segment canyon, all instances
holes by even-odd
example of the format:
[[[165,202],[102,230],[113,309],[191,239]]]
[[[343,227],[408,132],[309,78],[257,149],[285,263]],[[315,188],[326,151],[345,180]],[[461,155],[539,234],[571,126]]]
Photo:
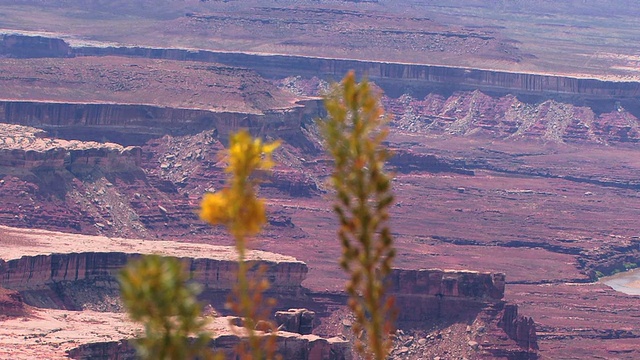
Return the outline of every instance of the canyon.
[[[0,353],[17,359],[38,356],[55,357],[67,355],[72,358],[111,359],[135,358],[133,348],[125,342],[137,332],[137,327],[120,314],[121,306],[116,276],[119,270],[131,259],[146,253],[154,253],[179,258],[189,272],[189,277],[203,286],[202,301],[226,312],[220,300],[233,286],[237,264],[232,247],[153,240],[113,238],[24,229],[1,227],[0,232],[6,248],[0,263],[0,286],[4,292],[0,307],[4,318],[0,341],[5,347]],[[503,301],[505,282],[505,274],[498,274],[430,269],[417,271],[395,270],[391,277],[391,290],[403,308],[409,306],[416,311],[402,312],[401,321],[458,321],[463,318],[482,330],[467,333],[479,344],[475,349],[464,349],[463,353],[478,353],[482,355],[505,354],[522,358],[534,357],[537,349],[535,326],[532,320],[517,316],[517,306]],[[278,295],[278,301],[303,303],[326,316],[326,302],[319,300],[331,294],[310,292],[301,285],[308,272],[307,265],[291,257],[260,251],[250,251],[246,260],[266,268],[264,275],[270,282],[269,294]],[[349,342],[340,338],[323,339],[306,331],[300,334],[279,332],[278,352],[287,359],[350,359]],[[216,332],[211,345],[230,356],[239,338],[225,325],[227,318],[218,316],[211,325]],[[16,338],[17,333],[28,332],[31,326],[45,327],[52,326],[51,322],[62,326],[35,336],[39,347]],[[92,329],[88,334],[80,335],[76,326],[93,321],[109,325]],[[33,324],[31,318],[50,319],[39,324]],[[500,333],[505,334],[518,344],[501,339]],[[84,314],[84,319],[77,319],[77,313]],[[311,321],[324,321],[323,316]]]
[[[509,33],[515,20],[504,22],[504,28],[463,24],[480,20],[448,15],[452,25],[444,26],[439,8],[423,18],[395,12],[383,13],[376,2],[332,8],[324,2],[259,8],[225,12],[223,2],[189,3],[185,11],[156,21],[175,25],[169,46],[153,36],[125,35],[115,28],[111,35],[96,36],[77,26],[82,20],[53,24],[62,14],[53,8],[42,10],[55,19],[36,28],[11,23],[18,10],[0,1],[2,11],[0,45],[0,234],[2,246],[0,306],[3,315],[0,351],[9,358],[29,358],[48,352],[52,358],[114,358],[134,356],[126,340],[138,331],[123,315],[113,276],[129,258],[155,252],[182,258],[194,278],[207,287],[201,298],[222,316],[212,326],[217,333],[228,327],[223,302],[232,279],[231,240],[221,228],[207,226],[195,216],[202,194],[223,186],[225,161],[219,156],[231,132],[241,127],[269,140],[282,139],[274,170],[264,177],[259,191],[268,204],[268,226],[251,244],[267,266],[279,310],[304,307],[315,313],[312,334],[284,334],[282,351],[292,358],[327,358],[332,354],[348,356],[350,319],[343,290],[345,276],[335,263],[340,254],[327,184],[332,163],[324,153],[314,119],[324,116],[321,97],[331,83],[352,68],[373,82],[390,117],[387,145],[395,154],[390,163],[396,200],[392,212],[392,229],[398,254],[391,288],[402,310],[392,357],[396,359],[500,358],[505,359],[632,359],[640,357],[637,297],[614,291],[596,278],[640,265],[640,235],[637,231],[640,112],[637,104],[639,80],[632,69],[634,61],[620,50],[620,60],[609,60],[615,50],[604,45],[589,63],[573,61],[583,55],[553,60],[531,44],[513,40],[526,35]],[[293,26],[291,34],[343,24],[339,45],[314,48],[301,39],[277,46],[264,40],[262,49],[248,36],[244,48],[231,40],[212,46],[201,37],[215,31],[216,21],[233,29],[237,20],[249,29]],[[391,29],[365,32],[372,42],[393,37],[401,50],[386,49],[368,56],[359,38],[345,42],[368,19]],[[586,34],[598,30],[587,5],[577,5],[584,27],[573,30]],[[216,346],[230,349],[237,337],[221,336]],[[419,51],[408,49],[414,41],[438,48]],[[485,14],[484,3],[458,0]],[[299,18],[316,8],[317,24]],[[85,324],[96,325],[92,335],[78,334]],[[96,30],[118,18],[105,15]],[[179,35],[186,27],[195,31],[191,38]],[[149,16],[170,8],[163,2]],[[560,52],[550,40],[549,54]],[[31,9],[32,1],[19,2]]]

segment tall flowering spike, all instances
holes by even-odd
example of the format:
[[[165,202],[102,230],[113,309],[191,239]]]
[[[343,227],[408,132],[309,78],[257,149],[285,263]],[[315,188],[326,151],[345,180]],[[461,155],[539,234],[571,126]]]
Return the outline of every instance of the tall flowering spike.
[[[254,187],[256,183],[250,177],[256,170],[268,170],[273,167],[272,152],[279,147],[280,142],[264,143],[259,139],[253,139],[246,130],[242,130],[231,136],[228,152],[228,166],[225,171],[230,174],[230,178],[223,190],[213,194],[209,193],[205,195],[201,204],[200,217],[211,224],[226,226],[233,235],[242,237],[256,235],[266,222],[264,202],[256,196]]]
[[[230,175],[224,188],[220,192],[205,195],[201,203],[200,218],[214,225],[224,225],[233,236],[238,256],[238,279],[228,303],[229,307],[238,315],[243,318],[244,328],[249,340],[240,343],[236,349],[238,357],[243,360],[254,359],[274,360],[276,345],[276,326],[269,319],[270,299],[264,299],[263,294],[269,287],[268,281],[263,278],[264,270],[260,270],[253,276],[249,276],[250,268],[246,261],[247,237],[258,234],[266,222],[265,205],[263,200],[257,197],[255,190],[256,180],[251,178],[254,172],[270,170],[273,166],[272,153],[280,144],[279,142],[265,143],[259,139],[255,139],[244,129],[230,136],[230,145],[226,155],[228,164],[225,171]],[[256,333],[257,324],[267,324],[272,333],[264,339]]]
[[[345,287],[351,298],[348,303],[356,318],[353,330],[357,338],[356,349],[364,359],[386,360],[392,345],[390,334],[394,327],[395,309],[392,297],[386,291],[386,277],[390,274],[395,252],[388,222],[388,211],[393,201],[390,185],[390,178],[384,169],[384,163],[391,156],[383,144],[387,134],[386,120],[378,99],[366,81],[357,83],[353,71],[343,78],[342,84],[334,85],[333,90],[325,99],[328,117],[319,123],[323,133],[327,149],[335,161],[332,183],[336,191],[336,200],[334,208],[340,223],[338,234],[343,252],[339,265],[350,275],[350,281]]]
[[[229,203],[228,196],[228,189],[225,189],[217,193],[208,193],[203,197],[200,214],[200,218],[212,224],[227,224],[231,218],[228,203]]]

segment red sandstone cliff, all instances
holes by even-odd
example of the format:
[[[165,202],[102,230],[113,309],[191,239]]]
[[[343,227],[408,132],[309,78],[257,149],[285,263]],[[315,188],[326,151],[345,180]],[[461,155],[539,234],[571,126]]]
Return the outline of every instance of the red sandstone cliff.
[[[177,246],[170,242],[128,241],[121,240],[116,242],[106,238],[86,237],[78,235],[74,241],[86,242],[85,248],[97,249],[102,248],[113,249],[109,252],[95,252],[70,251],[73,245],[57,246],[55,251],[60,253],[42,254],[27,255],[17,258],[4,256],[0,263],[0,287],[21,292],[29,304],[42,307],[70,309],[79,309],[85,306],[87,300],[73,293],[73,288],[91,289],[96,297],[117,295],[118,288],[116,280],[117,273],[129,260],[139,257],[142,252],[152,252],[151,248],[161,249],[163,253],[181,258],[191,278],[204,286],[205,290],[212,292],[228,292],[234,285],[237,266],[230,249],[219,247],[203,247],[187,244]],[[258,252],[251,256],[266,268],[265,275],[271,283],[270,292],[296,297],[301,291],[301,284],[308,271],[306,264],[287,258],[279,258]],[[205,251],[196,257],[192,250]],[[37,244],[44,245],[37,237],[33,237]],[[181,257],[190,252],[192,257]],[[201,258],[206,253],[210,258]],[[127,252],[117,252],[118,248]],[[24,251],[29,254],[29,250]]]
[[[632,81],[616,81],[545,74],[523,73],[419,64],[381,62],[283,55],[251,54],[198,50],[149,48],[141,47],[94,47],[88,46],[71,48],[61,39],[22,35],[4,35],[0,43],[0,49],[18,57],[40,57],[41,53],[50,56],[101,56],[112,55],[188,61],[216,62],[251,68],[266,76],[286,77],[292,74],[307,76],[325,75],[340,79],[348,70],[354,70],[359,74],[365,74],[374,81],[396,85],[400,82],[417,82],[448,87],[506,91],[517,94],[523,93],[570,94],[591,97],[635,97],[640,95],[640,83]]]
[[[420,83],[424,86],[430,84],[450,88],[466,88],[505,91],[518,94],[544,93],[549,94],[572,94],[593,97],[634,97],[640,94],[640,83],[629,81],[615,81],[544,74],[522,73],[417,64],[380,62],[282,55],[251,54],[204,51],[190,51],[179,49],[158,49],[134,47],[85,47],[74,49],[75,54],[83,56],[98,56],[113,55],[182,60],[226,63],[250,68],[265,76],[276,77],[285,77],[293,74],[305,76],[328,76],[336,79],[342,77],[346,72],[353,70],[381,84],[387,84],[397,87],[401,84]]]
[[[64,40],[45,36],[36,35],[28,36],[16,33],[5,33],[0,35],[0,55],[18,58],[30,58],[53,57],[65,57],[72,56],[72,51],[70,47]]]

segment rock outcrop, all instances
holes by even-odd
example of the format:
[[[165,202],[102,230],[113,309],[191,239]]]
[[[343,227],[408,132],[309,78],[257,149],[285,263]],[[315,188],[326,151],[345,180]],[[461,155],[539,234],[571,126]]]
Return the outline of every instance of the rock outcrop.
[[[395,269],[390,276],[390,293],[401,295],[416,295],[461,298],[471,298],[480,301],[498,301],[503,298],[505,287],[505,274],[501,273],[492,273],[472,271],[448,270],[435,269],[405,270]]]
[[[95,291],[118,291],[116,279],[117,272],[130,260],[139,257],[141,254],[110,252],[83,252],[77,253],[25,256],[18,259],[0,262],[1,287],[22,292],[25,296],[27,302],[36,305],[51,307],[75,308],[77,304],[65,297],[53,296],[64,292],[65,286],[78,282],[96,287]],[[190,274],[191,278],[204,286],[206,290],[228,292],[235,284],[237,264],[233,259],[184,258],[183,261]],[[270,291],[280,294],[291,294],[295,296],[299,291],[307,271],[306,264],[299,262],[272,262],[264,259],[257,264],[266,266],[265,276],[269,279],[271,284]],[[215,253],[215,249],[210,250]]]
[[[41,307],[69,309],[79,309],[97,298],[117,297],[118,287],[115,277],[120,269],[130,260],[147,253],[156,253],[180,258],[191,278],[204,286],[206,291],[227,293],[235,283],[237,265],[233,249],[228,247],[157,241],[131,240],[67,234],[43,231],[34,232],[3,227],[1,230],[4,238],[14,239],[0,261],[0,286],[20,292],[28,304]],[[256,265],[252,271],[258,271],[258,266],[264,266],[265,276],[271,283],[270,292],[296,297],[302,290],[301,285],[308,271],[306,264],[289,257],[258,251],[251,251],[246,259]],[[84,299],[80,291],[66,291],[80,288],[93,290]]]
[[[472,350],[477,352],[475,356],[488,357],[505,357],[515,359],[536,359],[538,349],[535,324],[532,319],[518,316],[518,307],[503,300],[505,288],[505,273],[496,273],[432,269],[410,270],[395,269],[389,278],[390,292],[395,298],[399,310],[398,319],[401,324],[429,323],[448,324],[457,330],[458,324],[470,324],[464,332],[467,336],[455,335],[448,329],[450,336],[456,338],[441,340],[450,343],[450,347],[459,347],[459,342],[469,342]],[[434,344],[444,337],[442,333],[432,334],[420,345],[411,341],[406,342],[415,346],[396,347],[394,354],[412,353],[419,354],[424,345],[433,340]],[[505,334],[513,341],[504,341]]]
[[[67,169],[72,173],[80,175],[95,168],[100,168],[105,173],[123,171],[137,168],[140,164],[141,148],[132,146],[126,147],[112,143],[87,142],[72,140],[65,140],[48,137],[45,131],[27,126],[4,124],[0,124],[0,167],[4,167],[27,170],[44,169],[60,170]]]
[[[640,83],[633,81],[616,81],[545,74],[523,73],[433,65],[383,62],[286,55],[276,55],[169,48],[123,47],[113,46],[79,46],[71,47],[61,39],[16,34],[4,35],[0,46],[11,50],[12,55],[18,57],[39,57],[41,53],[51,56],[67,57],[74,56],[105,56],[112,55],[188,61],[215,62],[250,68],[265,76],[284,77],[292,75],[316,76],[320,74],[327,77],[340,78],[350,70],[354,70],[359,74],[366,75],[376,82],[400,89],[403,83],[414,82],[434,86],[506,91],[517,94],[569,94],[600,98],[622,97],[631,98],[640,95]]]
[[[286,311],[277,311],[275,314],[275,319],[279,330],[297,333],[304,335],[311,334],[314,326],[315,312],[305,309],[290,309]]]
[[[517,342],[523,349],[539,350],[537,342],[536,327],[532,318],[518,315],[518,306],[513,304],[509,304],[504,307],[501,320],[500,318],[498,325],[503,328],[509,337]]]
[[[27,315],[28,311],[25,305],[22,297],[19,292],[5,289],[0,286],[0,320],[8,318],[23,316]]]
[[[65,57],[72,56],[72,50],[68,43],[62,39],[46,36],[33,34],[27,35],[19,33],[7,32],[9,33],[0,33],[0,56],[19,58]]]
[[[433,269],[425,269],[421,270],[394,270],[390,276],[390,293],[394,295],[399,308],[407,310],[399,312],[399,321],[420,321],[454,317],[461,314],[478,312],[486,306],[500,302],[504,295],[505,275],[501,274],[484,273],[469,271],[460,271]]]
[[[339,338],[331,338],[327,339],[312,335],[301,335],[283,331],[279,331],[276,345],[278,354],[285,360],[352,360],[350,343]],[[100,342],[84,344],[67,351],[68,356],[73,359],[110,360],[116,359],[121,360],[132,360],[137,358],[135,350],[127,340]],[[242,340],[236,335],[221,335],[214,338],[211,342],[211,347],[225,355],[225,358],[235,358],[234,347]]]

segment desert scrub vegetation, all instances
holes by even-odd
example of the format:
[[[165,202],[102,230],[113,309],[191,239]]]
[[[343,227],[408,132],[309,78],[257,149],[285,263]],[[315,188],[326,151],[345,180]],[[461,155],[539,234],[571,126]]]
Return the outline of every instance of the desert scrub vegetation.
[[[388,223],[388,210],[393,202],[390,178],[383,167],[390,154],[383,144],[387,134],[386,119],[378,97],[366,80],[358,83],[352,71],[326,95],[325,101],[328,117],[317,121],[328,152],[336,163],[331,179],[336,195],[334,210],[341,222],[337,234],[343,251],[339,264],[350,277],[345,289],[350,296],[348,304],[356,319],[353,329],[356,341],[355,350],[365,359],[385,360],[393,344],[390,335],[394,329],[395,309],[392,297],[387,294],[385,280],[391,272],[395,251]],[[263,296],[269,285],[259,269],[256,276],[248,278],[252,265],[245,260],[251,238],[260,232],[266,221],[264,201],[256,195],[258,180],[254,173],[271,169],[273,165],[271,155],[280,143],[266,143],[254,138],[244,129],[231,136],[226,155],[228,180],[222,190],[204,195],[199,216],[209,224],[225,226],[234,239],[238,264],[237,282],[226,305],[241,319],[246,339],[236,350],[240,359],[276,359],[276,326],[269,318],[274,301]],[[138,352],[145,358],[166,359],[211,358],[215,355],[206,349],[208,334],[203,331],[206,322],[201,319],[201,306],[196,302],[197,286],[188,284],[177,260],[152,255],[127,265],[120,277],[124,304],[134,320],[144,323],[146,338],[136,341]]]
[[[345,288],[350,297],[348,304],[357,320],[352,328],[356,339],[356,351],[366,359],[386,359],[392,345],[390,334],[393,330],[395,317],[394,299],[386,293],[385,280],[391,272],[395,251],[388,223],[389,217],[388,209],[392,204],[391,179],[385,172],[384,165],[390,154],[383,143],[387,136],[386,119],[378,97],[373,92],[367,80],[357,83],[354,72],[350,72],[339,84],[335,84],[325,100],[328,117],[319,123],[328,150],[335,162],[331,181],[336,193],[336,200],[333,208],[339,219],[338,237],[342,247],[340,265],[351,278]]]
[[[211,336],[204,330],[208,320],[202,317],[202,306],[196,299],[201,289],[197,284],[189,283],[182,264],[176,259],[150,255],[131,262],[121,271],[119,278],[122,300],[132,320],[143,323],[145,331],[144,336],[134,341],[134,345],[140,358],[145,360],[160,359],[221,359],[215,355],[209,347]]]

